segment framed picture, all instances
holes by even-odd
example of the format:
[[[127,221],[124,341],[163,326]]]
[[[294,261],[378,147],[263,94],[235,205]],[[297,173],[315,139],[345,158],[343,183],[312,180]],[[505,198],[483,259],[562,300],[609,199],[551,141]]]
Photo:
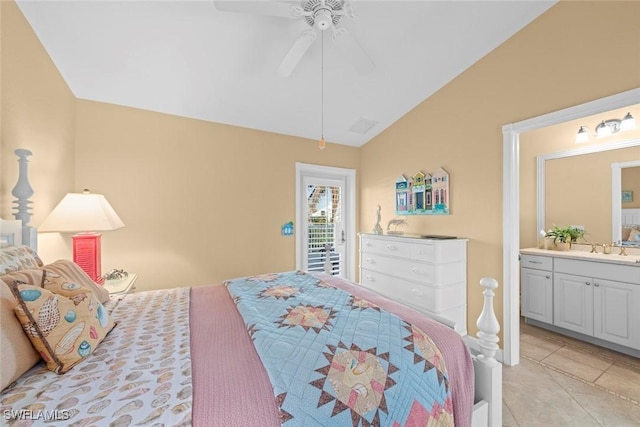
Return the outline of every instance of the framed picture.
[[[622,196],[622,203],[626,203],[634,201],[633,200],[633,191],[623,191],[621,192]]]

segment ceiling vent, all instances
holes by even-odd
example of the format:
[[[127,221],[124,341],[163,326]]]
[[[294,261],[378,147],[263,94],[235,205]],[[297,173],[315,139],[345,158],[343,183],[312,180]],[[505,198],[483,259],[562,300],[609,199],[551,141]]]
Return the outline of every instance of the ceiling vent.
[[[367,133],[370,129],[379,122],[363,118],[359,118],[349,129],[349,131],[363,135]]]

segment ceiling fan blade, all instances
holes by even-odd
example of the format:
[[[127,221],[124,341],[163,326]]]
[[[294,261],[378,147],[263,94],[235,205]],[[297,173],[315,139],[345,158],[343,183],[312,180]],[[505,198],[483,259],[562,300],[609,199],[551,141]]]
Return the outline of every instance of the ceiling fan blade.
[[[305,31],[300,34],[281,63],[278,69],[278,74],[283,77],[289,76],[316,38],[317,34],[315,30],[311,29]]]
[[[368,55],[359,44],[355,38],[344,27],[334,27],[332,38],[334,44],[337,48],[352,65],[359,74],[366,74],[375,69],[375,65]]]
[[[217,10],[225,12],[247,13],[270,16],[281,17],[296,18],[301,16],[302,9],[298,6],[293,5],[289,3],[276,2],[272,1],[255,1],[251,2],[245,1],[239,1],[215,1],[213,2]]]

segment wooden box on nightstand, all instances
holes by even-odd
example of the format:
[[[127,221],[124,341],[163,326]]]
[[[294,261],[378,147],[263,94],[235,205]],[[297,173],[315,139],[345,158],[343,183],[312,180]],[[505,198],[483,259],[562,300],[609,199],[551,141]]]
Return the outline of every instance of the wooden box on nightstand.
[[[110,295],[127,294],[135,291],[135,282],[137,279],[137,274],[133,273],[129,273],[128,276],[121,279],[109,280],[105,280],[103,287],[108,291]]]

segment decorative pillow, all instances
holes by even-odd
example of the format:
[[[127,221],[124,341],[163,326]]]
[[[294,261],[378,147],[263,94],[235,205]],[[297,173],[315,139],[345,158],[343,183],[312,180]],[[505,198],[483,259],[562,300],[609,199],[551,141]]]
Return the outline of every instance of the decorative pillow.
[[[39,361],[41,360],[40,356],[33,346],[31,342],[24,332],[19,321],[14,313],[14,309],[17,303],[15,298],[10,289],[8,284],[0,280],[0,324],[1,328],[0,335],[0,390],[6,388]]]
[[[632,242],[640,242],[640,230],[634,229],[630,232],[629,237],[629,239],[628,240]]]
[[[623,227],[622,229],[622,233],[621,240],[625,241],[629,240],[629,236],[631,232],[634,229],[631,227]]]
[[[31,248],[27,246],[12,246],[0,249],[0,275],[3,275],[20,270],[37,269],[43,266],[43,262]]]
[[[43,269],[31,270],[23,270],[10,273],[0,277],[6,283],[11,283],[18,281],[35,286],[45,287],[47,290],[70,297],[78,293],[84,293],[93,292],[101,303],[106,303],[110,297],[108,291],[101,286],[92,281],[86,273],[76,264],[71,261],[61,260],[47,265]],[[43,270],[47,272],[43,282]],[[52,282],[55,277],[56,280]]]
[[[104,304],[109,301],[110,297],[109,292],[102,286],[93,281],[80,266],[70,260],[58,260],[43,267],[49,272],[47,273],[56,273],[68,281],[75,283],[92,291],[97,296],[99,301]]]
[[[47,287],[58,289],[71,297],[55,293],[41,287],[15,282],[11,288],[18,302],[15,312],[26,334],[47,364],[47,368],[57,373],[65,373],[91,353],[114,326],[107,311],[92,292],[83,293],[75,289],[65,289],[65,281],[61,278],[46,279],[46,270],[43,277]]]

